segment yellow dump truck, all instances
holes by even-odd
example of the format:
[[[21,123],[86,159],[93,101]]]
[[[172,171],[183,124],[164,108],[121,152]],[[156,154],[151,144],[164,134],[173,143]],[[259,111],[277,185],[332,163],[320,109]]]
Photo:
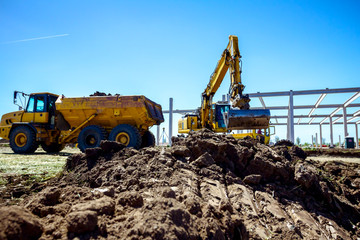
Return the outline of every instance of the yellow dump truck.
[[[133,147],[137,149],[142,147],[153,146],[155,143],[155,136],[148,130],[151,126],[158,125],[164,121],[161,105],[155,103],[144,96],[96,96],[72,98],[68,98],[47,92],[27,94],[15,91],[14,96],[14,103],[17,104],[17,99],[23,97],[27,99],[27,106],[20,106],[21,110],[2,115],[0,126],[0,138],[9,139],[10,146],[15,153],[32,153],[41,145],[44,150],[48,152],[58,152],[62,150],[66,143],[78,143],[78,146],[82,152],[89,148],[99,147],[101,141],[106,139],[119,142],[129,147]]]

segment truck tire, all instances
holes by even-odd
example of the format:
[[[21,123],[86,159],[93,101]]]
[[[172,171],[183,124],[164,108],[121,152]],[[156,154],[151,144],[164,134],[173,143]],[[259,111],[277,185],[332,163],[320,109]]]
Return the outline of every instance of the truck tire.
[[[65,145],[63,144],[52,143],[49,145],[48,145],[45,143],[41,143],[41,147],[44,148],[42,149],[48,153],[55,153],[59,152],[64,149]]]
[[[16,153],[20,154],[27,153],[34,153],[38,147],[39,143],[37,142],[36,141],[36,133],[30,127],[26,126],[19,126],[17,127],[11,131],[10,136],[10,146],[12,150]]]
[[[104,128],[97,125],[92,125],[85,127],[80,133],[78,137],[78,148],[83,152],[88,148],[92,148],[99,147],[102,140],[106,140],[106,132]]]
[[[132,147],[138,150],[141,146],[142,140],[142,138],[138,130],[138,129],[131,125],[125,124],[121,124],[112,129],[111,133],[110,131],[109,140],[119,142],[123,144],[127,147]]]
[[[148,131],[146,131],[142,137],[142,141],[141,148],[147,147],[151,147],[155,146],[155,137],[152,132]]]

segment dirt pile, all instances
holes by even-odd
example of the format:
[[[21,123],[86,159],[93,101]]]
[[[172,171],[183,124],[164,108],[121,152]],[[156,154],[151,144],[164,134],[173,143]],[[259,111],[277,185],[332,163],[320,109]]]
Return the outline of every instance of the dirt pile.
[[[304,160],[307,155],[298,147],[277,146],[270,148],[252,139],[237,140],[230,136],[220,135],[205,130],[190,134],[187,138],[173,138],[173,146],[169,148],[145,148],[140,150],[128,149],[115,142],[103,141],[100,148],[86,150],[85,154],[69,156],[63,176],[53,180],[41,192],[28,198],[22,203],[22,207],[33,213],[33,217],[41,223],[41,239],[71,238],[78,237],[82,239],[336,239],[356,239],[360,234],[360,225],[359,166],[337,168],[329,164],[322,165]],[[7,233],[1,227],[0,236]]]
[[[103,92],[95,91],[97,92],[93,92],[95,93],[88,95],[91,96],[120,96],[120,94],[115,94],[113,95],[109,93],[107,94]]]
[[[332,148],[329,149],[325,148],[320,148],[318,149],[312,149],[304,151],[306,152],[308,156],[312,156],[327,155],[335,157],[353,157],[360,158],[360,150],[358,149],[350,149]]]

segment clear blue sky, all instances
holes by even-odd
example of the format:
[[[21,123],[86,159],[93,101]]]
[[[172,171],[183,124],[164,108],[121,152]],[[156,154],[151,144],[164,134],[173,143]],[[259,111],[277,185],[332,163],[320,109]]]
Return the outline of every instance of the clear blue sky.
[[[231,34],[238,36],[240,50],[243,57],[243,81],[247,92],[260,92],[352,87],[360,87],[360,1],[290,1],[257,0],[249,1],[68,1],[23,1],[1,0],[0,7],[0,114],[16,110],[12,102],[13,91],[37,92],[46,91],[72,96],[86,96],[96,91],[126,95],[142,94],[163,105],[163,109],[168,109],[169,96],[174,98],[174,109],[195,108],[200,105],[200,96]],[[319,127],[295,127],[295,135],[307,142],[311,142],[311,136]],[[336,103],[345,101],[350,95],[343,94],[335,98],[326,97],[323,103]],[[318,96],[295,99],[295,104],[314,104]],[[219,99],[228,89],[229,80],[227,76],[215,99]],[[277,128],[277,134],[281,139],[286,137],[285,128]],[[268,100],[279,105],[288,104],[288,99]],[[335,136],[342,134],[342,126],[335,128]],[[20,40],[39,38],[56,35],[62,36],[25,41]],[[177,130],[177,115],[174,120],[174,135]],[[251,106],[259,106],[259,101],[254,99]],[[349,126],[350,135],[354,136],[354,128]],[[328,131],[326,126],[324,137],[328,140]],[[281,112],[272,112],[275,116]]]

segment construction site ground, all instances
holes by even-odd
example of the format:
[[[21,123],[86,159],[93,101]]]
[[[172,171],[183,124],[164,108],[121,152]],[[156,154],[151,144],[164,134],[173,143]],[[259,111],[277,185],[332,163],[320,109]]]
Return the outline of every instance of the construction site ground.
[[[40,150],[34,154],[21,156],[12,153],[6,142],[0,148],[0,239],[272,239],[360,239],[360,158],[343,150],[335,152],[307,152],[309,156],[301,149],[295,146],[266,146],[252,139],[237,140],[229,136],[220,135],[204,130],[192,134],[185,138],[173,138],[173,147],[151,147],[138,150],[125,148],[116,142],[103,141],[100,148],[89,149],[83,154],[72,148],[67,148],[59,154],[49,155]],[[16,161],[21,161],[13,170],[6,161],[16,165]],[[29,169],[38,160],[36,168]]]

